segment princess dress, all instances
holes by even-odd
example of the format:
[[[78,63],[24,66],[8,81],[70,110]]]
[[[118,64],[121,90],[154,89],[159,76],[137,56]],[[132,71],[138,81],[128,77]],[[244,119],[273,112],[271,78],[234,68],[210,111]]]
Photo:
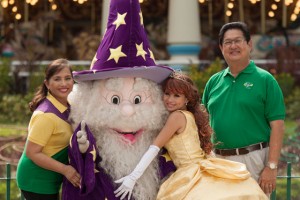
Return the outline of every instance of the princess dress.
[[[268,198],[254,179],[252,179],[244,164],[214,157],[207,157],[205,153],[201,148],[197,128],[193,114],[188,111],[180,111],[185,115],[187,122],[185,130],[179,134],[175,134],[165,146],[177,169],[161,186],[156,200],[239,200],[268,200]]]

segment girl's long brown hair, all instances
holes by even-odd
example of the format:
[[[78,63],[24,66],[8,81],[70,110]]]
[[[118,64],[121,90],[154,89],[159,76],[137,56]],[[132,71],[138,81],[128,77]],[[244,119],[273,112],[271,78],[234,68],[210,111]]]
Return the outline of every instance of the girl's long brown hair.
[[[187,110],[191,112],[194,115],[196,124],[198,129],[199,138],[200,138],[201,147],[205,152],[206,154],[210,154],[213,147],[211,140],[211,138],[213,131],[209,124],[209,117],[207,112],[204,106],[200,104],[200,96],[198,90],[196,86],[193,82],[187,75],[178,72],[174,72],[172,76],[167,79],[163,84],[163,91],[165,91],[177,94],[184,94],[188,101],[187,106]]]
[[[71,70],[70,71],[72,75],[72,71],[70,66],[68,60],[61,58],[53,61],[46,67],[45,72],[45,80],[49,81],[50,78],[54,75],[62,70],[63,68],[67,67]],[[32,112],[36,109],[41,102],[46,98],[48,92],[48,88],[46,86],[44,82],[43,83],[43,84],[37,88],[37,90],[32,100],[29,104],[29,107]]]

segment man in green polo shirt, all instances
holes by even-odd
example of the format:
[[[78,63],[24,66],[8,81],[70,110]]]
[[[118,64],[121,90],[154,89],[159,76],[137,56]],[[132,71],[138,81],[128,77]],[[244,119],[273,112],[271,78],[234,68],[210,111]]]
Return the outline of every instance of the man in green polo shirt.
[[[277,166],[280,155],[284,130],[285,109],[282,92],[277,82],[271,74],[264,70],[256,66],[254,62],[250,60],[250,55],[252,48],[252,41],[246,24],[241,22],[231,22],[222,27],[219,34],[219,46],[221,50],[228,67],[220,72],[213,75],[207,83],[203,95],[202,102],[209,112],[211,125],[215,133],[213,140],[215,145],[215,153],[219,157],[244,163],[254,179],[256,179],[265,193],[269,194],[274,190],[276,186]]]

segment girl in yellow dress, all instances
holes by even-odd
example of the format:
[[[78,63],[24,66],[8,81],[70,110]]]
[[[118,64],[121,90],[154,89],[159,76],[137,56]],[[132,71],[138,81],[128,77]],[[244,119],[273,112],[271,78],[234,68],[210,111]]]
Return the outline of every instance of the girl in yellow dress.
[[[131,197],[131,193],[136,182],[143,173],[162,147],[166,148],[177,169],[160,187],[157,197],[158,200],[244,200],[263,200],[268,198],[261,189],[256,181],[252,179],[244,164],[217,158],[210,154],[213,147],[210,139],[213,131],[209,125],[208,114],[202,105],[200,105],[200,96],[196,86],[188,76],[178,72],[174,72],[166,81],[163,86],[164,95],[163,100],[166,107],[170,114],[165,125],[148,150],[144,155],[132,173],[114,182],[122,184],[115,192],[116,196],[122,200],[128,195],[129,200]]]

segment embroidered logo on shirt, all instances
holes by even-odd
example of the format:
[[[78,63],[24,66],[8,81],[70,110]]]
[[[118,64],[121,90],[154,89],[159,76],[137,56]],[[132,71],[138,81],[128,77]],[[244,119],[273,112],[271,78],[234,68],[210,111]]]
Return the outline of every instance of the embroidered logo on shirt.
[[[242,85],[244,85],[246,89],[251,89],[253,87],[253,83],[247,82],[246,82]]]

